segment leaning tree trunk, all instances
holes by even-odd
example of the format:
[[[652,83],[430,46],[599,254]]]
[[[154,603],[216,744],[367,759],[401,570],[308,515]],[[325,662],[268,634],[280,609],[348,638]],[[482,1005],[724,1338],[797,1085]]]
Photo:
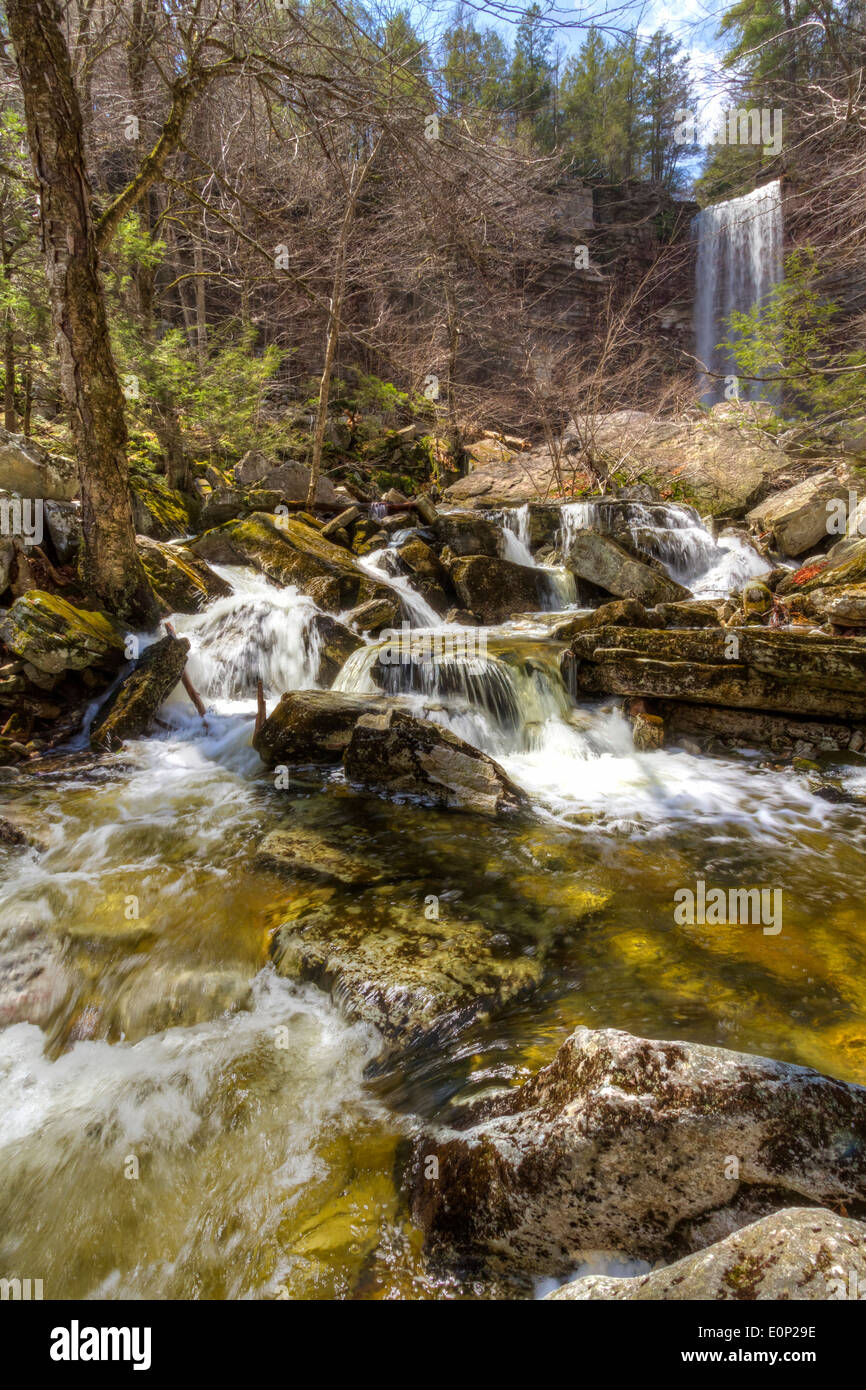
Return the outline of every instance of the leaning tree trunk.
[[[40,196],[42,239],[62,388],[69,408],[79,470],[83,535],[82,580],[109,609],[130,621],[156,623],[159,611],[136,548],[126,451],[127,441],[123,397],[110,345],[84,153],[82,115],[74,83],[57,0],[7,0],[6,10],[22,88],[29,145]]]

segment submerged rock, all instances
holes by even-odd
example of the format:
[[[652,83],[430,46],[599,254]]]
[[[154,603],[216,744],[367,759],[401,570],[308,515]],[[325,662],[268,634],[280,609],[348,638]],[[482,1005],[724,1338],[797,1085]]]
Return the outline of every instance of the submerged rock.
[[[134,668],[99,710],[91,729],[90,741],[93,748],[117,749],[126,738],[134,737],[147,731],[158,709],[181,679],[190,647],[186,639],[166,635],[147,648]]]
[[[343,764],[348,778],[354,784],[393,795],[405,795],[444,807],[493,815],[517,810],[528,804],[525,796],[510,780],[496,762],[442,726],[399,709],[390,708],[381,713],[368,713],[358,720],[343,756]]]
[[[589,1276],[567,1284],[547,1295],[551,1301],[620,1300],[713,1300],[792,1300],[859,1299],[866,1284],[866,1224],[815,1208],[789,1208],[754,1222],[706,1249],[690,1255],[672,1265],[632,1278]]]
[[[166,616],[174,612],[188,614],[197,613],[211,600],[232,594],[232,586],[213,572],[209,565],[185,547],[170,546],[146,537],[138,537],[137,545],[145,571],[156,594],[162,611]]]
[[[189,1027],[215,1018],[224,1013],[251,1009],[253,1001],[250,981],[238,972],[229,970],[172,969],[164,966],[136,972],[118,994],[110,1021],[129,1042],[175,1027]]]
[[[116,621],[104,613],[79,609],[56,595],[38,590],[32,590],[16,600],[0,624],[0,637],[10,651],[41,672],[52,675],[98,666],[111,670],[119,668],[125,658],[126,633]]]
[[[636,558],[618,542],[609,537],[593,531],[580,531],[572,539],[563,562],[577,577],[596,585],[617,597],[635,599],[647,606],[689,598],[689,591],[654,566]]]
[[[866,1090],[800,1067],[693,1043],[647,1040],[618,1031],[578,1028],[563,1044],[553,1062],[518,1090],[477,1106],[471,1129],[423,1135],[417,1142],[411,1183],[413,1216],[431,1242],[466,1259],[500,1259],[529,1273],[566,1274],[588,1250],[614,1250],[642,1260],[673,1259],[723,1237],[749,1221],[795,1203],[840,1204],[866,1212]],[[424,1176],[430,1156],[438,1158],[438,1179]]]
[[[503,944],[483,923],[447,917],[428,921],[422,899],[412,905],[370,895],[352,911],[302,907],[297,918],[282,925],[273,942],[273,955],[279,973],[313,982],[332,991],[349,1016],[372,1024],[390,1041],[405,1045],[437,1041],[468,1025],[480,1015],[502,1006],[538,986],[544,973],[541,958],[502,949]]]
[[[317,831],[301,828],[274,830],[266,836],[256,851],[255,862],[260,867],[293,877],[304,877],[339,883],[349,886],[364,885],[382,880],[383,872],[376,865],[335,845]]]
[[[451,578],[461,606],[479,615],[485,624],[499,624],[518,612],[537,611],[545,606],[548,596],[546,576],[542,570],[516,564],[507,560],[478,555],[454,560],[449,564]]]

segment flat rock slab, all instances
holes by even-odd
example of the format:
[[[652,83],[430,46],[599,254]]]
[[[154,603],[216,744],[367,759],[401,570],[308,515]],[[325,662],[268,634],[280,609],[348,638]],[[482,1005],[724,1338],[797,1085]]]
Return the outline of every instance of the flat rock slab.
[[[591,1276],[571,1282],[547,1295],[547,1301],[631,1300],[700,1301],[759,1300],[789,1301],[859,1299],[866,1288],[866,1224],[815,1208],[795,1208],[780,1211],[743,1228],[723,1240],[672,1265],[632,1279]]]
[[[271,949],[280,974],[311,981],[331,992],[350,1017],[373,1024],[389,1042],[405,1046],[443,1039],[485,1014],[531,991],[542,982],[543,959],[510,951],[482,922],[454,919],[426,920],[423,900],[407,903],[367,897],[352,910],[314,907],[280,927]]]
[[[395,699],[383,696],[326,691],[298,691],[285,693],[253,740],[253,744],[263,761],[270,765],[339,764],[358,720],[370,712],[383,712],[395,705]]]
[[[498,1261],[533,1274],[566,1274],[589,1251],[612,1250],[649,1261],[678,1258],[776,1210],[802,1202],[846,1207],[855,1218],[866,1211],[866,1089],[829,1078],[809,1069],[697,1044],[649,1040],[618,1031],[578,1028],[563,1044],[553,1062],[518,1090],[478,1106],[466,1130],[424,1134],[417,1140],[410,1184],[413,1216],[433,1245],[463,1263]],[[427,1177],[430,1156],[438,1158],[438,1178]]]
[[[378,866],[335,845],[317,832],[310,830],[294,829],[276,830],[267,835],[257,848],[255,859],[257,866],[294,877],[312,878],[327,883],[339,883],[349,886],[364,885],[380,881],[384,875]]]

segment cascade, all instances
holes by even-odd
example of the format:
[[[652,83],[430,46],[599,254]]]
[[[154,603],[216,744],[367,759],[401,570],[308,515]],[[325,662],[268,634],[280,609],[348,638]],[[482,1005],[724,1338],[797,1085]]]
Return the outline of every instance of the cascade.
[[[783,219],[780,181],[776,180],[743,196],[706,207],[692,221],[692,235],[697,247],[694,322],[697,359],[710,371],[721,376],[703,376],[703,401],[710,404],[724,399],[724,374],[736,374],[736,366],[718,344],[727,334],[725,319],[734,310],[744,311],[765,300],[770,288],[782,277]],[[744,382],[739,395],[749,399],[772,399],[772,394],[762,382]]]

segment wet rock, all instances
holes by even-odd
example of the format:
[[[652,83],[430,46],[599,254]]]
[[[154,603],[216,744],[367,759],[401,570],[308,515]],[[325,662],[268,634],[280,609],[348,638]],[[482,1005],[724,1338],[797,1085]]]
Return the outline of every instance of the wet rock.
[[[591,1276],[571,1282],[546,1296],[551,1301],[622,1300],[724,1301],[733,1300],[776,1300],[787,1301],[861,1298],[866,1284],[866,1225],[828,1211],[812,1208],[787,1208],[738,1230],[725,1239],[664,1268],[633,1278]]]
[[[5,942],[0,955],[0,1028],[22,1022],[43,1025],[63,1000],[68,990],[68,980],[55,947],[34,930],[24,928],[14,932],[12,942]]]
[[[445,911],[436,921],[425,917],[424,900],[407,903],[370,895],[357,904],[354,912],[301,907],[295,919],[282,924],[271,947],[278,972],[293,978],[307,979],[332,992],[349,1016],[373,1024],[389,1041],[403,1046],[440,1041],[495,1008],[499,1008],[537,987],[544,973],[540,957],[505,950],[481,922],[456,919]]]
[[[39,671],[51,675],[98,666],[110,670],[119,668],[125,659],[126,633],[116,621],[104,613],[78,609],[56,595],[33,589],[16,600],[0,624],[0,637],[10,652],[21,658]]]
[[[109,1021],[129,1043],[176,1026],[189,1027],[231,1013],[252,1008],[252,991],[248,980],[236,971],[185,969],[177,971],[164,967],[136,972],[119,992]]]
[[[255,513],[242,521],[231,521],[204,534],[191,543],[190,548],[196,555],[212,563],[253,565],[278,585],[295,584],[302,588],[310,582],[323,577],[336,580],[339,586],[341,608],[347,608],[367,599],[381,596],[384,586],[371,579],[345,550],[326,541],[317,530],[289,517]]]
[[[479,615],[464,608],[452,608],[447,613],[445,617],[445,622],[449,624],[455,624],[461,626],[482,626],[483,622]]]
[[[145,571],[156,594],[162,611],[167,616],[174,612],[188,614],[196,613],[212,600],[230,595],[232,591],[231,585],[216,574],[207,563],[185,547],[170,546],[146,537],[138,537],[137,545]]]
[[[453,594],[449,574],[434,552],[423,540],[416,538],[405,543],[396,551],[401,570],[408,575],[413,585],[439,615],[444,615],[452,604]]]
[[[253,741],[253,746],[267,765],[288,764],[338,764],[349,742],[356,723],[366,713],[388,709],[395,702],[383,696],[348,694],[332,691],[299,691],[285,693]]]
[[[517,1091],[478,1106],[467,1131],[424,1135],[417,1141],[411,1185],[413,1217],[432,1243],[475,1259],[496,1257],[530,1273],[568,1273],[588,1250],[616,1250],[636,1259],[671,1259],[707,1245],[752,1220],[789,1206],[812,1202],[866,1210],[866,1090],[801,1067],[691,1043],[648,1040],[617,1031],[578,1028],[562,1046],[553,1062]],[[438,1158],[438,1179],[425,1178],[425,1160]]]
[[[607,626],[642,627],[652,627],[653,623],[642,604],[635,599],[625,599],[603,604],[591,612],[570,617],[555,626],[550,633],[555,640],[569,641],[579,633]]]
[[[460,605],[479,615],[485,624],[498,624],[519,612],[537,611],[545,607],[548,595],[545,576],[543,571],[485,555],[477,555],[456,559],[450,563],[450,574]]]
[[[632,724],[633,740],[636,750],[643,752],[654,751],[663,747],[665,740],[664,720],[659,716],[640,711],[635,715]]]
[[[806,480],[790,488],[770,495],[747,514],[746,521],[760,531],[771,533],[773,545],[781,554],[794,557],[804,554],[826,539],[828,532],[828,506],[834,499],[847,500],[847,490],[831,471]]]
[[[528,802],[495,761],[438,724],[414,717],[406,711],[392,708],[385,712],[365,714],[357,722],[343,756],[346,775],[352,783],[392,795],[410,796],[438,806],[493,815],[518,810]]]
[[[345,615],[347,622],[357,627],[359,631],[373,635],[380,633],[383,629],[399,627],[402,620],[402,607],[398,598],[395,596],[369,601],[352,610]]]
[[[32,439],[0,429],[0,489],[17,494],[22,498],[69,501],[77,495],[79,485],[77,468],[74,461],[62,456],[50,454]]]
[[[329,615],[316,613],[310,621],[309,630],[317,644],[319,653],[318,679],[322,684],[332,685],[345,663],[354,652],[365,645],[364,641],[342,623]]]
[[[564,557],[565,564],[578,578],[589,581],[617,597],[637,599],[647,606],[686,599],[690,596],[688,590],[654,567],[637,559],[618,542],[597,532],[583,531],[574,536]]]
[[[839,589],[866,583],[866,538],[858,539],[853,538],[833,547],[829,557],[819,557],[805,565],[778,584],[776,591],[779,596],[798,593],[814,595],[819,590],[835,588]]]
[[[98,712],[91,729],[91,747],[112,750],[118,748],[126,738],[135,737],[147,731],[158,709],[181,679],[189,650],[189,642],[185,639],[165,635],[146,649],[132,671],[123,680]]]
[[[434,528],[438,541],[444,546],[448,546],[453,556],[462,557],[480,555],[491,557],[502,557],[504,545],[501,528],[481,515],[468,513],[439,514]]]
[[[345,850],[314,830],[294,828],[273,831],[267,835],[257,848],[255,861],[258,866],[294,877],[312,878],[328,883],[338,883],[350,886],[366,885],[380,881],[384,875],[377,865]]]

